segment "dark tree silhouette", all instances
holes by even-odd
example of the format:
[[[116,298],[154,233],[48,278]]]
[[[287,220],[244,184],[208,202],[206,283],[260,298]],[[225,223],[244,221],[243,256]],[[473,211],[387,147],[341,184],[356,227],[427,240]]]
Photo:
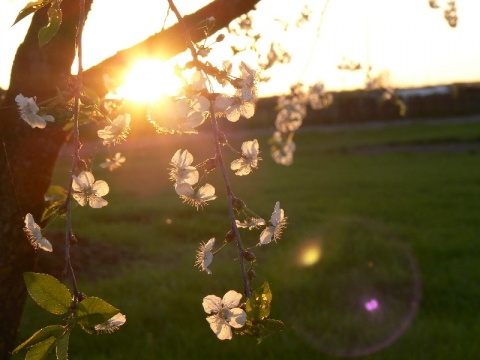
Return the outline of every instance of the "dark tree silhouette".
[[[47,23],[47,9],[43,8],[34,14],[31,24],[24,41],[18,48],[11,71],[11,81],[0,111],[0,205],[0,360],[8,359],[13,348],[26,298],[26,291],[22,274],[35,269],[36,256],[23,231],[25,214],[30,213],[39,220],[45,206],[44,195],[50,184],[57,156],[68,135],[62,128],[61,124],[50,124],[43,130],[33,129],[20,119],[14,98],[20,93],[29,97],[36,96],[39,102],[55,96],[58,88],[66,88],[70,77],[70,70],[75,54],[75,39],[79,13],[78,1],[72,0],[64,0],[62,4],[63,22],[57,34],[46,46],[39,48],[37,35],[40,28]],[[181,27],[175,25],[128,49],[122,51],[84,72],[83,83],[101,96],[106,93],[102,78],[106,72],[113,78],[122,77],[123,73],[139,54],[167,59],[185,50],[186,44]],[[232,20],[252,10],[260,0],[217,0],[185,18],[186,26],[192,30],[192,40],[199,41],[206,35],[200,30],[195,30],[196,25],[210,16],[215,16],[216,22],[215,31],[228,25]],[[87,0],[88,11],[93,0]]]

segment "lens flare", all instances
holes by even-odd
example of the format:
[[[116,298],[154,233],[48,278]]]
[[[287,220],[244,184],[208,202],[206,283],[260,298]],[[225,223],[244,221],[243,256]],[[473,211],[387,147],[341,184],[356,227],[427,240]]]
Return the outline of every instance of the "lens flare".
[[[301,248],[299,255],[299,263],[304,266],[311,266],[317,263],[320,259],[322,254],[320,245],[318,242],[314,241],[310,241]]]
[[[284,315],[294,331],[309,345],[318,350],[335,356],[352,357],[369,355],[388,347],[401,337],[409,327],[417,312],[421,296],[421,281],[418,266],[411,250],[396,232],[385,224],[370,218],[352,217],[341,217],[330,219],[311,231],[311,237],[301,242],[299,247],[293,250],[295,267],[281,277],[288,279],[289,293],[277,295],[277,301],[284,304]]]

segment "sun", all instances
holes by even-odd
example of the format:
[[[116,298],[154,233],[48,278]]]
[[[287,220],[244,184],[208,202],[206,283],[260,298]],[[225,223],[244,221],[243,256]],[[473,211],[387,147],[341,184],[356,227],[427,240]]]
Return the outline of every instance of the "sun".
[[[117,90],[118,94],[126,99],[138,102],[153,102],[158,100],[165,96],[175,94],[183,84],[179,78],[175,76],[173,69],[173,65],[159,60],[148,59],[144,59],[136,62],[126,76],[125,81]]]

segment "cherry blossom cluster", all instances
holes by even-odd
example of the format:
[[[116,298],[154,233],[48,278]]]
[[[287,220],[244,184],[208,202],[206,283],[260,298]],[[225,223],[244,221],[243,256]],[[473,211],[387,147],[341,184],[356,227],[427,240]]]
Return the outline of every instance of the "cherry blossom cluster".
[[[454,28],[457,26],[458,20],[457,9],[455,0],[449,0],[448,2],[447,0],[444,10],[444,17],[450,27]],[[437,2],[437,0],[429,0],[429,6],[433,9],[438,9],[441,7],[440,6]]]
[[[222,245],[215,251],[215,237],[200,245],[196,253],[194,265],[208,274],[212,274],[210,267],[214,257],[222,248],[230,243],[237,244],[245,294],[248,300],[252,295],[250,282],[256,276],[253,267],[256,260],[252,250],[256,247],[278,241],[287,223],[287,218],[278,200],[268,222],[259,216],[240,199],[235,196],[229,181],[228,168],[237,176],[246,176],[258,169],[261,159],[258,139],[246,140],[238,151],[231,145],[219,127],[222,121],[238,122],[241,117],[250,118],[254,115],[259,74],[244,62],[240,62],[236,74],[233,64],[227,60],[218,68],[200,58],[207,57],[210,51],[209,46],[190,43],[193,60],[177,71],[184,81],[185,86],[176,96],[148,105],[146,118],[160,134],[197,134],[200,126],[207,120],[211,120],[214,138],[215,156],[193,165],[193,155],[187,150],[178,149],[170,160],[169,176],[174,185],[175,192],[183,201],[199,209],[217,198],[214,187],[205,180],[208,173],[219,167],[226,186],[231,225]],[[85,100],[78,91],[75,96],[74,130],[76,145],[72,166],[69,189],[65,192],[64,207],[67,212],[67,239],[74,239],[70,219],[70,199],[74,199],[79,205],[99,209],[109,204],[104,198],[111,190],[105,181],[96,179],[79,155],[78,120],[79,103]],[[203,300],[203,308],[208,315],[207,320],[213,332],[222,340],[232,338],[232,328],[239,329],[247,323],[247,315],[241,302],[242,294],[234,290],[229,290],[222,299],[214,295],[208,295]],[[126,139],[131,128],[131,118],[129,113],[118,114],[119,108],[95,109],[108,124],[97,131],[98,138],[109,150]],[[45,128],[48,122],[53,122],[54,118],[36,104],[36,99],[19,94],[16,98],[21,118],[33,128]],[[42,235],[42,230],[31,214],[26,214],[24,231],[33,248],[48,251],[53,251],[51,243]],[[295,131],[305,115],[300,104],[292,98],[289,105],[285,102],[283,120],[279,120],[277,126],[286,131]],[[97,332],[111,332],[116,330],[127,320],[123,314],[119,313],[106,322],[95,326]],[[119,152],[113,152],[99,166],[112,171],[123,165],[127,159]],[[239,229],[259,230],[258,242],[251,247],[244,247]],[[222,148],[230,149],[236,155],[227,166]],[[207,31],[213,27],[214,18],[206,20]],[[80,296],[72,273],[75,298]],[[270,61],[279,61],[278,54]],[[218,36],[216,42],[222,41],[224,37]],[[219,87],[223,90],[218,92],[213,89]],[[245,262],[249,262],[250,268],[246,268]]]
[[[199,59],[207,56],[210,51],[209,47],[192,43],[190,47],[193,60],[185,66],[183,70],[195,69],[189,80],[183,79],[186,85],[181,93],[174,99],[169,99],[160,104],[151,105],[148,110],[147,118],[160,133],[197,134],[197,128],[208,119],[212,122],[215,144],[215,156],[195,165],[193,156],[188,150],[178,149],[170,160],[169,178],[174,184],[175,191],[183,201],[199,209],[216,198],[214,186],[204,181],[207,173],[217,168],[221,169],[227,192],[231,226],[222,245],[214,251],[215,237],[201,243],[196,253],[194,265],[208,274],[212,274],[211,266],[214,256],[229,243],[235,242],[239,250],[239,259],[244,283],[245,295],[249,298],[252,293],[250,282],[254,277],[253,264],[256,258],[250,248],[245,248],[241,239],[239,229],[244,228],[252,229],[264,227],[255,246],[264,245],[279,239],[286,224],[286,219],[278,201],[275,206],[274,212],[268,222],[263,219],[247,207],[243,201],[235,196],[231,187],[222,148],[225,147],[240,156],[230,163],[230,169],[238,176],[247,176],[257,169],[260,161],[260,147],[257,139],[243,142],[240,151],[231,146],[224,133],[219,130],[222,121],[238,122],[241,117],[250,118],[255,114],[256,86],[259,78],[258,73],[244,62],[240,62],[237,75],[233,74],[233,64],[229,61],[223,61],[221,68],[216,68],[207,61],[203,62]],[[231,328],[237,329],[245,326],[247,315],[240,305],[242,294],[234,290],[229,290],[222,299],[214,295],[208,295],[203,300],[203,308],[208,315],[207,320],[213,332],[222,340],[233,338]],[[214,82],[223,89],[220,93],[214,91]],[[246,269],[244,261],[250,262],[250,269]],[[212,23],[214,19],[209,19],[207,25]]]
[[[271,154],[274,160],[279,164],[287,166],[293,164],[293,156],[296,149],[296,145],[293,141],[293,136],[303,123],[307,113],[307,104],[313,109],[318,110],[324,108],[330,105],[333,99],[331,94],[325,91],[323,83],[318,83],[305,90],[303,84],[297,84],[291,88],[291,94],[287,96],[282,96],[278,98],[277,105],[278,111],[275,123],[276,129],[270,141],[271,145]]]

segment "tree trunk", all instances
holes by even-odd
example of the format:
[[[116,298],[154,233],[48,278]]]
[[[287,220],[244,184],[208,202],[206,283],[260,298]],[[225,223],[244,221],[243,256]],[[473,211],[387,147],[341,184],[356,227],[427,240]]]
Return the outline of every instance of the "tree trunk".
[[[18,49],[11,72],[11,82],[0,112],[0,209],[0,360],[9,359],[11,350],[15,347],[15,340],[27,295],[22,276],[24,272],[34,270],[36,256],[23,231],[25,214],[31,213],[38,222],[45,206],[44,195],[50,184],[57,156],[67,137],[60,123],[49,123],[45,129],[33,129],[20,118],[14,98],[20,93],[28,97],[36,96],[39,103],[56,95],[57,89],[65,89],[72,80],[70,70],[75,54],[75,39],[78,22],[78,3],[74,0],[64,0],[62,4],[63,22],[57,35],[43,48],[39,48],[37,35],[40,28],[47,23],[47,8],[41,9],[33,17],[32,22],[24,41]],[[218,28],[223,27],[237,17],[251,10],[259,0],[218,0],[188,17],[187,22],[192,28],[200,21],[212,15],[216,18]],[[163,58],[169,58],[185,50],[185,42],[177,25],[135,46],[135,52],[140,46],[146,54],[158,54],[158,48],[164,49]],[[114,69],[121,69],[130,62],[132,50],[125,50],[85,73],[85,83],[100,95],[105,95],[105,89],[101,79],[104,72],[110,73]],[[198,41],[203,37],[203,33],[193,33],[193,40]],[[87,7],[90,8],[92,0],[87,0]]]

